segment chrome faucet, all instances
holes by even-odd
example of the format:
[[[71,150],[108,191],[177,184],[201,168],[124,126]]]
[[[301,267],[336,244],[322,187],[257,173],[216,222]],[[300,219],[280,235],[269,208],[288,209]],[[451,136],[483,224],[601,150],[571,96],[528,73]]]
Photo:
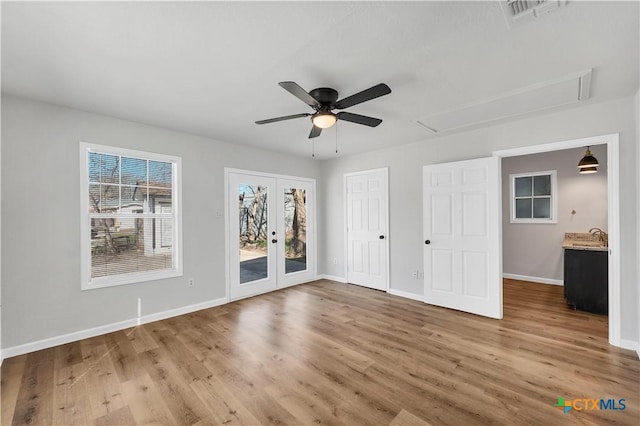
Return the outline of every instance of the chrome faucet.
[[[608,234],[599,228],[591,228],[589,231],[590,234],[594,236],[598,236],[599,242],[603,243],[607,240],[608,236]]]

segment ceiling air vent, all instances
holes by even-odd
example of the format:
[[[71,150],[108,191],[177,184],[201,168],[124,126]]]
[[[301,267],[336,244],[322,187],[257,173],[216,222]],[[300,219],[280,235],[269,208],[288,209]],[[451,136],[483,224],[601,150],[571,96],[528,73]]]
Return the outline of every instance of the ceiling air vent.
[[[520,24],[531,21],[541,16],[554,11],[567,3],[566,0],[509,0],[500,2],[509,26]]]

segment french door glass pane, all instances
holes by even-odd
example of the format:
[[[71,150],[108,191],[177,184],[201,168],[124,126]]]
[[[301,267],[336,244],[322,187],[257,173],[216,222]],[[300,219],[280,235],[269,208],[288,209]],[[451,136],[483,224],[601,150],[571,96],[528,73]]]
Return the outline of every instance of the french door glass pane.
[[[240,284],[263,279],[268,277],[268,216],[267,207],[268,187],[257,185],[240,184],[238,188],[239,204],[239,232]]]
[[[306,190],[294,188],[284,188],[285,236],[285,274],[295,272],[307,270],[306,249],[306,220],[307,216],[306,205]]]

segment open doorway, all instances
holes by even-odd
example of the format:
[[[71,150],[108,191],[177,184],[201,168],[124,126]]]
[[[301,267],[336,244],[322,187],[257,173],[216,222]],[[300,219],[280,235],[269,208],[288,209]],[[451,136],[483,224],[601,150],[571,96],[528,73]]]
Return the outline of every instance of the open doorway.
[[[503,273],[505,278],[549,284],[562,284],[564,276],[564,255],[562,247],[566,231],[588,235],[591,228],[599,228],[606,232],[608,250],[604,249],[604,256],[608,257],[606,275],[608,279],[607,300],[609,344],[620,346],[619,214],[618,199],[618,134],[600,136],[496,152],[493,154],[503,159],[502,193],[503,221],[502,251],[503,255]],[[556,190],[557,199],[538,203],[538,211],[533,211],[534,188],[531,195],[532,222],[539,218],[538,223],[519,222],[514,212],[515,204],[513,192],[516,178],[526,178],[528,172],[532,180],[521,179],[517,182],[522,185],[537,179],[542,185],[555,178],[545,178],[555,171],[556,182],[563,180]],[[584,154],[587,146],[591,146],[601,165],[597,173],[592,175],[581,175],[577,173],[577,163]],[[526,216],[523,212],[529,206],[525,192],[521,191],[520,216]],[[557,165],[571,160],[575,175],[571,177],[571,171]],[[538,190],[539,198],[545,198],[546,186],[544,190]],[[589,200],[600,206],[589,205]],[[521,172],[517,173],[513,168],[519,168]],[[594,231],[599,239],[602,235]],[[563,295],[558,289],[555,294]]]

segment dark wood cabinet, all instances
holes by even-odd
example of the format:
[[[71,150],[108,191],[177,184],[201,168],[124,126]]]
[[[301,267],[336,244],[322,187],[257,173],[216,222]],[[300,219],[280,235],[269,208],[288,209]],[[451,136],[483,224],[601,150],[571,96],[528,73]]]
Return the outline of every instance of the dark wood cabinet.
[[[601,314],[608,314],[608,251],[600,251],[565,249],[564,254],[564,296],[568,304],[573,306],[578,310]]]

